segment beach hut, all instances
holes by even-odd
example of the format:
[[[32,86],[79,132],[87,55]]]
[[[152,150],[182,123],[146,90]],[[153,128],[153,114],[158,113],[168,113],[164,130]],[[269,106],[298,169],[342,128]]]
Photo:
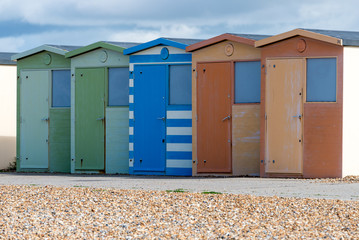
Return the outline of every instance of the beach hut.
[[[17,61],[17,167],[17,171],[56,172],[70,172],[70,64],[70,60],[64,58],[64,54],[79,47],[73,46],[43,45],[36,48],[20,53],[13,55],[12,59]]]
[[[356,153],[358,142],[359,126],[356,122],[359,116],[356,106],[359,102],[356,91],[359,87],[357,67],[359,60],[359,32],[301,29],[297,29],[257,41],[255,45],[262,50],[262,88],[261,99],[262,103],[261,118],[261,176],[268,177],[300,177],[311,178],[340,177],[359,174],[359,163]]]
[[[128,124],[129,114],[129,96],[128,92],[129,80],[129,57],[123,55],[123,49],[139,45],[136,43],[114,42],[100,41],[84,47],[77,49],[66,54],[66,58],[71,59],[71,74],[72,78],[71,85],[72,92],[71,105],[71,173],[104,173],[111,174],[128,173],[128,160],[129,128]]]
[[[125,54],[130,56],[130,122],[129,165],[131,174],[158,175],[167,175],[190,176],[192,172],[192,125],[191,120],[192,116],[191,95],[191,54],[185,52],[185,47],[199,41],[191,39],[160,38],[125,50]]]
[[[192,53],[192,97],[193,159],[193,175],[226,175],[235,176],[244,175],[255,176],[259,175],[260,133],[260,67],[261,51],[254,47],[254,41],[269,36],[245,34],[232,34],[226,33],[189,46],[185,50]]]
[[[0,52],[0,117],[1,121],[0,128],[0,169],[6,169],[10,167],[10,164],[14,164],[16,160],[16,62],[11,60],[11,56],[15,54],[15,53]]]

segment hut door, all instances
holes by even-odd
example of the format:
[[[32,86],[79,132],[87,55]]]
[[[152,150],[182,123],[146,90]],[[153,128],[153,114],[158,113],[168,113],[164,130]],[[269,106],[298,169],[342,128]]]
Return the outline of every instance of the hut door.
[[[197,92],[198,96],[197,115],[197,135],[198,133],[197,141],[198,151],[197,156],[198,160],[197,169],[198,173],[231,173],[231,106],[232,102],[231,93],[231,63],[207,63],[205,64],[198,64],[198,79]]]
[[[265,146],[266,172],[271,173],[289,173],[298,174],[302,173],[302,163],[303,141],[302,131],[303,121],[303,83],[305,63],[303,59],[276,59],[267,61],[266,87],[265,98],[266,125],[265,140]]]
[[[49,96],[49,71],[21,71],[20,95],[21,93],[20,102],[20,168],[33,168],[44,169],[48,168],[48,134],[49,112],[49,106],[48,102]]]
[[[135,67],[134,86],[135,84],[134,101],[134,171],[164,172],[165,170],[166,133],[166,106],[166,96],[165,92],[166,86],[166,65],[151,65],[147,66],[143,65]]]
[[[105,164],[104,160],[105,138],[104,130],[105,128],[105,68],[89,68],[87,69],[76,69],[75,81],[75,159],[76,161],[75,166],[77,170],[104,170]]]

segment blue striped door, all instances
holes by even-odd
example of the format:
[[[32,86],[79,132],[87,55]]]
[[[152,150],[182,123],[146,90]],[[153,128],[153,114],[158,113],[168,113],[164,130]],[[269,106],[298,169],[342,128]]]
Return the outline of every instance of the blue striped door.
[[[134,167],[134,171],[159,172],[165,172],[166,132],[166,124],[165,120],[166,114],[166,65],[141,65],[135,67],[134,84]]]

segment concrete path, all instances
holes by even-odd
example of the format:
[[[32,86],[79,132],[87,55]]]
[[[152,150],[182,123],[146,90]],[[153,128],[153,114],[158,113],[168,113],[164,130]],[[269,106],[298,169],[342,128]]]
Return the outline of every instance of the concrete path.
[[[150,190],[158,190],[163,191],[168,190],[183,189],[190,192],[195,192],[212,191],[224,193],[243,194],[247,194],[261,196],[276,196],[289,197],[312,198],[338,199],[359,201],[359,183],[330,183],[318,182],[314,180],[291,179],[249,178],[210,178],[188,177],[166,177],[144,176],[106,175],[81,175],[59,174],[34,174],[12,173],[0,173],[0,185],[39,185],[41,186],[48,185],[70,187],[86,187],[127,189]]]

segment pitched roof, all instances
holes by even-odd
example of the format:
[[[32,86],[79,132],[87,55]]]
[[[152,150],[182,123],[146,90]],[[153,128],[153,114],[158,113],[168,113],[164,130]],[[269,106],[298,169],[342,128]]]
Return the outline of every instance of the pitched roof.
[[[77,56],[96,49],[101,48],[109,49],[114,51],[121,52],[121,53],[127,48],[133,47],[138,45],[141,43],[125,42],[118,42],[104,41],[100,41],[95,43],[76,49],[65,54],[66,59],[67,58]]]
[[[44,51],[52,52],[60,55],[64,55],[68,52],[74,50],[81,47],[79,46],[59,45],[46,44],[17,54],[16,54],[11,57],[11,60],[16,60],[30,56],[38,53]]]
[[[283,33],[264,39],[257,41],[255,44],[256,47],[260,47],[290,38],[297,36],[302,36],[319,40],[337,45],[344,46],[359,46],[359,32],[349,31],[324,30],[314,29],[309,29],[299,28]]]
[[[124,55],[128,55],[141,51],[157,46],[170,46],[178,48],[183,50],[189,45],[202,41],[201,39],[194,39],[174,38],[166,38],[162,37],[139,45],[134,47],[129,48],[125,50],[124,51]]]
[[[225,33],[209,39],[191,45],[187,47],[186,46],[186,51],[189,52],[195,51],[202,48],[218,43],[224,41],[228,40],[241,43],[246,44],[253,46],[256,40],[264,39],[265,38],[270,37],[270,35],[263,35],[245,34]]]
[[[16,61],[12,61],[11,58],[12,54],[13,55],[17,53],[4,52],[0,52],[0,65],[15,65],[17,64]]]
[[[75,50],[67,53],[66,52],[65,57],[69,58],[83,54],[87,52],[89,52],[99,48],[104,48],[112,50],[117,52],[121,52],[121,53],[127,48],[133,47],[138,45],[141,43],[125,42],[114,42],[104,41],[100,41],[94,43]]]

